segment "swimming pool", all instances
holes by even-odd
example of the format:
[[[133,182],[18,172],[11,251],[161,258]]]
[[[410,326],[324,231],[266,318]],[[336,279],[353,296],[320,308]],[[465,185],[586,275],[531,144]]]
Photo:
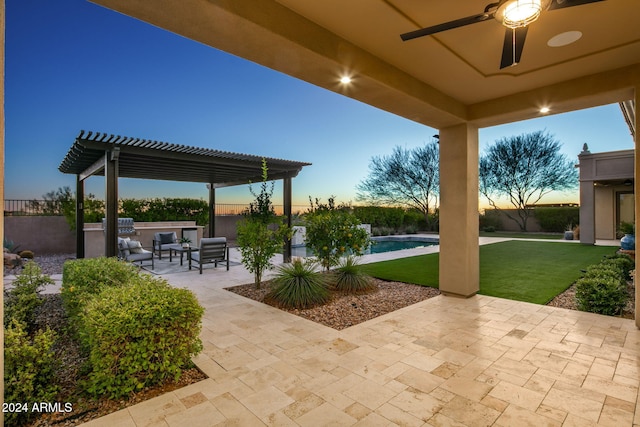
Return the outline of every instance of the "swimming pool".
[[[372,239],[372,245],[364,254],[371,254],[388,252],[409,249],[425,247],[438,245],[439,241],[437,237],[407,236],[378,236],[370,238]],[[304,246],[292,247],[292,256],[299,257],[306,257],[313,256],[312,251]]]

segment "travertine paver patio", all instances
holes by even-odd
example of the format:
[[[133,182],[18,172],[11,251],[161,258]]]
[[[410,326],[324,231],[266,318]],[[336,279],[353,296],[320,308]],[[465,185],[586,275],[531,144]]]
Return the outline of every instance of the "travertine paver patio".
[[[194,359],[209,379],[90,422],[86,426],[256,426],[261,425],[290,426],[485,426],[625,426],[640,425],[638,386],[640,378],[640,334],[633,321],[483,296],[466,299],[439,296],[339,332],[226,291],[221,288],[251,281],[247,273],[238,265],[227,272],[222,268],[165,276],[173,285],[193,289],[206,309],[202,334],[204,351]]]

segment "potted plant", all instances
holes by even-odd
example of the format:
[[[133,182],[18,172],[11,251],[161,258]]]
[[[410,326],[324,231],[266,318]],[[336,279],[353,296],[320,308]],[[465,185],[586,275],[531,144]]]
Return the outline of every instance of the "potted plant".
[[[566,228],[564,232],[564,240],[573,240],[574,238],[573,225],[570,223],[569,223]]]
[[[619,226],[618,233],[623,236],[620,241],[622,249],[627,250],[635,250],[635,223],[626,222],[622,221]]]
[[[180,240],[180,242],[183,248],[187,248],[190,246],[191,240],[187,237],[182,237]]]

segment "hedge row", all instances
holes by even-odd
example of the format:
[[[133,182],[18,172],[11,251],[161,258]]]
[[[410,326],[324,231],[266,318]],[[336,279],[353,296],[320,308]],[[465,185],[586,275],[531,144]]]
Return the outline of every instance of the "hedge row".
[[[165,280],[147,275],[139,275],[134,266],[112,258],[99,258],[77,260],[65,263],[63,274],[62,299],[85,350],[89,355],[90,368],[87,390],[94,395],[107,395],[112,398],[119,398],[132,392],[168,379],[177,379],[185,366],[189,364],[190,358],[201,351],[202,344],[199,338],[203,309],[189,290],[172,288]]]
[[[635,264],[628,255],[619,254],[609,257],[607,257],[598,264],[588,267],[584,276],[576,282],[576,299],[579,310],[586,311],[607,315],[617,315],[621,313],[627,303],[628,297],[626,281],[629,279],[630,271],[634,268]]]

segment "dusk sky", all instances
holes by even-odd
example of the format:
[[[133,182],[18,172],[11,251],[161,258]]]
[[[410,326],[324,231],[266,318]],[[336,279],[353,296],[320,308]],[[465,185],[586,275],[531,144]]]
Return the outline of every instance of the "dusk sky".
[[[5,139],[5,199],[41,198],[43,194],[63,186],[75,187],[75,176],[61,174],[57,168],[80,130],[85,130],[311,163],[293,181],[294,204],[306,205],[309,196],[325,199],[334,194],[340,202],[355,201],[355,187],[367,174],[370,157],[390,154],[396,144],[410,149],[432,141],[435,130],[168,32],[83,0],[6,0]],[[633,148],[633,142],[618,104],[479,130],[481,149],[501,138],[545,129],[562,143],[564,153],[574,160],[586,142],[593,153]],[[120,179],[120,197],[182,197],[207,198],[206,185],[158,181]],[[252,198],[246,186],[217,190],[217,203],[244,203]],[[86,191],[104,199],[104,178],[94,176],[88,180]],[[577,192],[546,198],[546,202],[578,202]],[[275,202],[281,201],[281,185],[276,185]]]

